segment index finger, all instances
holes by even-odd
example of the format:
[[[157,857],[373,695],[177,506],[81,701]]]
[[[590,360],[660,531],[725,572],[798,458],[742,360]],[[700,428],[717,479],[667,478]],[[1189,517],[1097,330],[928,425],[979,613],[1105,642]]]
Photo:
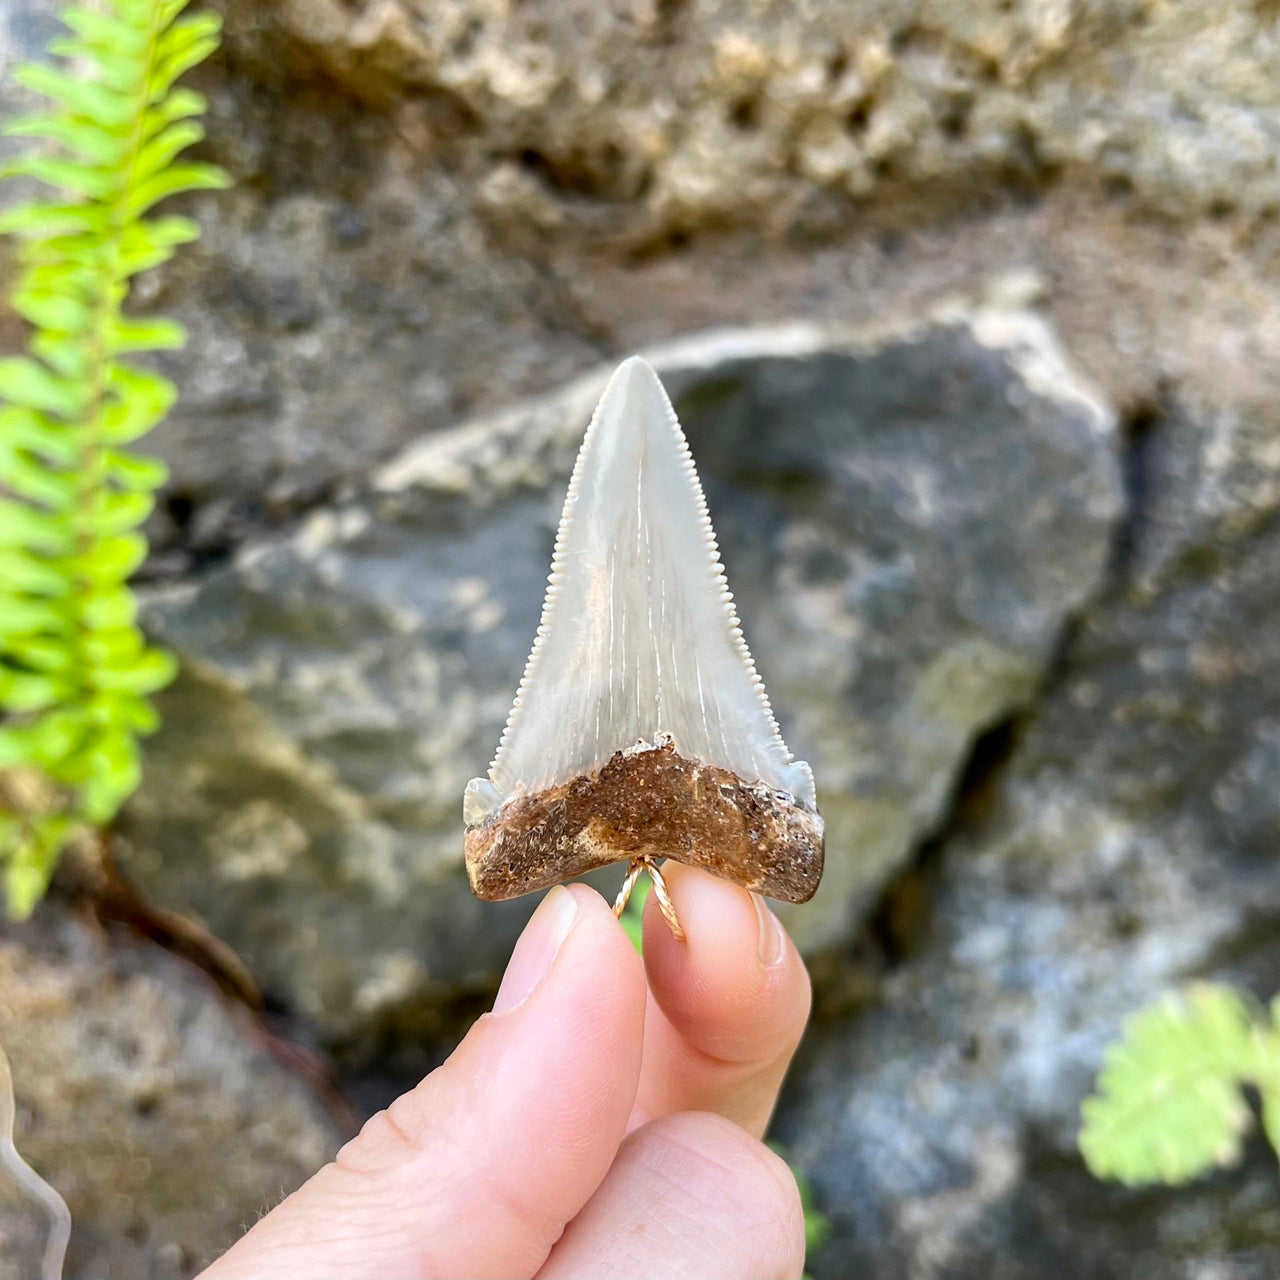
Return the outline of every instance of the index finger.
[[[669,862],[662,870],[687,940],[677,941],[663,919],[653,894],[645,909],[643,951],[649,986],[641,1076],[630,1128],[675,1111],[711,1111],[731,1119],[755,1136],[762,1136],[773,1110],[781,1083],[807,1022],[811,999],[809,978],[799,954],[779,922],[761,898],[704,871]]]

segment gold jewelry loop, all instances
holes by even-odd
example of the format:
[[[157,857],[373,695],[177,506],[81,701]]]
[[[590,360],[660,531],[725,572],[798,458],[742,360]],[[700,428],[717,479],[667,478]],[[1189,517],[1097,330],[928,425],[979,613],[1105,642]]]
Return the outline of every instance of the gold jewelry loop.
[[[613,907],[615,916],[621,917],[636,883],[643,872],[649,874],[660,909],[674,937],[679,941],[685,941],[686,935],[680,923],[660,868],[647,854],[632,860]]]
[[[669,926],[674,937],[679,941],[685,941],[686,935],[680,923],[660,869],[656,863],[649,861],[646,866],[653,884],[653,889],[663,915]]]
[[[614,904],[613,911],[616,917],[621,918],[636,883],[645,870],[647,859],[639,858],[632,861],[629,866],[628,870]]]

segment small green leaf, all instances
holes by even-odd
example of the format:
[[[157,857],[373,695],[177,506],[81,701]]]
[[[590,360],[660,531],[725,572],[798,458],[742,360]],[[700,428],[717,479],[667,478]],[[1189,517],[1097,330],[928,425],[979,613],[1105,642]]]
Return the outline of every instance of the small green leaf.
[[[157,458],[131,454],[115,450],[106,450],[103,456],[103,463],[110,478],[124,489],[141,492],[151,492],[165,483],[169,474],[168,466]]]
[[[36,555],[24,547],[0,547],[0,592],[15,591],[38,593],[54,597],[66,594],[71,587],[65,575],[57,570],[45,557]]]
[[[118,182],[115,175],[90,164],[38,155],[25,155],[13,159],[0,168],[0,179],[17,176],[27,177],[92,199],[103,200],[112,194]]]
[[[4,882],[7,908],[12,919],[23,920],[29,915],[46,890],[61,849],[71,832],[71,825],[59,814],[14,825],[16,837],[9,842],[12,846],[5,861]]]
[[[161,37],[157,51],[156,65],[148,80],[149,102],[158,102],[182,74],[208,57],[217,47],[221,21],[217,14],[201,13],[183,19],[175,24]]]
[[[1089,1168],[1097,1176],[1136,1185],[1151,1182],[1182,1183],[1239,1159],[1242,1137],[1250,1123],[1250,1112],[1240,1088],[1238,1065],[1248,1055],[1252,1028],[1248,1007],[1239,994],[1226,987],[1200,985],[1135,1015],[1126,1025],[1123,1038],[1109,1049],[1094,1095],[1082,1105],[1083,1126],[1078,1144]]]
[[[184,120],[170,125],[150,140],[139,150],[135,163],[135,180],[149,178],[164,169],[185,149],[203,139],[206,133],[200,124],[192,120]]]
[[[82,641],[85,654],[94,666],[109,667],[124,667],[135,661],[143,649],[143,640],[140,632],[135,627],[123,627],[91,632]]]
[[[98,583],[81,598],[81,615],[86,627],[95,630],[103,630],[131,625],[136,621],[137,605],[132,593],[122,585],[105,586]]]
[[[103,414],[102,437],[108,444],[125,444],[142,436],[164,417],[176,397],[176,390],[172,383],[158,374],[117,363],[112,368],[109,375],[109,385],[118,398],[106,407]]]
[[[11,299],[16,310],[34,325],[66,333],[82,334],[88,330],[93,320],[93,313],[83,296],[52,288],[28,288],[17,289]]]
[[[95,206],[44,201],[36,201],[11,208],[0,215],[0,233],[44,239],[70,233],[100,233],[108,216],[106,210]]]
[[[124,207],[128,218],[138,218],[160,201],[172,195],[202,189],[224,189],[231,184],[226,172],[214,165],[202,163],[177,164],[145,180],[131,191]]]
[[[124,733],[114,732],[101,735],[91,754],[92,770],[80,788],[85,815],[94,824],[104,824],[114,817],[124,799],[136,788],[140,778],[140,763],[137,749],[132,738]]]
[[[78,337],[41,329],[33,335],[29,345],[31,353],[48,366],[53,372],[82,393],[86,410],[96,385],[93,368],[94,354],[89,344]],[[59,431],[65,435],[77,435],[84,430],[83,410],[69,419],[51,416]]]
[[[130,276],[159,265],[171,258],[174,246],[194,240],[198,235],[198,227],[189,219],[177,216],[167,216],[133,223],[122,236],[118,263],[123,274]]]
[[[55,462],[69,464],[78,458],[81,445],[80,431],[40,411],[24,406],[7,405],[0,408],[0,435],[14,447],[21,447]]]
[[[125,96],[86,79],[73,77],[44,64],[23,64],[14,70],[13,75],[17,82],[61,103],[77,116],[106,125],[125,125],[135,112],[135,104]]]
[[[113,321],[108,330],[107,341],[112,354],[121,354],[140,351],[175,349],[182,347],[187,339],[186,330],[177,322],[162,318],[128,318],[122,317]]]
[[[145,694],[154,692],[168,685],[176,674],[176,663],[171,654],[162,650],[152,649],[147,651],[130,665],[116,669],[103,668],[94,671],[91,678],[94,687],[103,690]]]
[[[64,634],[70,630],[66,612],[57,602],[34,596],[19,597],[11,595],[0,596],[0,634],[11,635],[42,632]]]
[[[149,492],[132,491],[114,492],[105,491],[98,495],[93,521],[94,531],[101,536],[124,533],[136,528],[147,518],[154,506],[154,499]]]
[[[0,496],[0,548],[13,547],[24,547],[37,552],[57,553],[63,549],[67,540],[67,528],[65,518],[58,514],[38,510],[26,503]]]
[[[1280,1156],[1280,1086],[1261,1092],[1263,1121],[1263,1129],[1274,1151]]]
[[[75,503],[79,492],[79,477],[73,472],[52,470],[20,448],[11,448],[0,439],[0,472],[7,487],[16,495],[57,511],[65,511]]]
[[[66,680],[52,675],[16,672],[0,667],[0,702],[12,713],[41,711],[58,704],[68,694],[70,686]]]
[[[146,49],[149,37],[147,31],[110,15],[78,6],[70,6],[61,12],[60,17],[62,22],[81,37],[95,41],[98,46],[109,46],[138,57]]]
[[[86,398],[85,389],[52,372],[39,362],[26,357],[0,358],[0,395],[14,404],[61,415],[72,418],[82,410]]]
[[[89,551],[81,557],[81,567],[84,574],[99,582],[124,582],[142,562],[146,554],[146,541],[141,535],[128,533],[99,538]]]
[[[49,771],[52,776],[62,771],[62,764],[76,753],[84,737],[84,727],[80,716],[63,708],[43,715],[35,725],[29,726],[25,735],[32,762]]]
[[[94,123],[82,120],[72,121],[63,116],[49,114],[14,118],[5,125],[3,131],[6,136],[35,137],[59,143],[91,164],[102,166],[117,166],[127,150],[127,139],[116,132],[97,127]]]
[[[159,725],[159,716],[152,704],[143,696],[123,691],[99,692],[99,699],[110,700],[112,719],[116,722],[127,726],[136,733],[144,735],[154,732]]]
[[[19,662],[28,669],[41,674],[70,675],[75,663],[75,655],[71,648],[61,639],[57,640],[42,636],[20,636],[9,638],[7,645],[11,658]]]
[[[147,110],[143,118],[142,136],[144,140],[150,140],[175,121],[201,115],[206,111],[207,102],[203,95],[187,88],[178,88],[173,90],[163,99]]]

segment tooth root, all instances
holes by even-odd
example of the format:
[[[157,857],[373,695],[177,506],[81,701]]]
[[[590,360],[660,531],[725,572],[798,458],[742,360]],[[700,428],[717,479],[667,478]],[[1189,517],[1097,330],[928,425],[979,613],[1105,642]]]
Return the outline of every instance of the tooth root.
[[[512,896],[580,872],[564,868],[575,859],[595,865],[633,855],[637,842],[683,861],[716,860],[713,870],[776,895],[801,900],[811,895],[821,871],[821,833],[810,768],[791,757],[780,735],[739,624],[688,445],[657,376],[645,361],[632,357],[615,372],[590,423],[572,474],[557,537],[540,627],[487,780],[475,780],[467,792],[468,866],[481,897]],[[738,806],[770,811],[767,831],[717,815],[765,859],[790,865],[786,872],[732,869],[728,837],[707,827],[712,795],[738,795]],[[546,805],[576,789],[581,830],[573,837],[574,852],[547,849]],[[620,811],[645,788],[664,797],[667,813],[623,822]],[[521,864],[543,860],[556,865],[510,872],[504,885],[487,881],[479,862],[495,866],[503,858]],[[798,870],[796,843],[803,845],[803,875]],[[684,835],[666,819],[683,819]],[[516,824],[524,834],[516,851]]]

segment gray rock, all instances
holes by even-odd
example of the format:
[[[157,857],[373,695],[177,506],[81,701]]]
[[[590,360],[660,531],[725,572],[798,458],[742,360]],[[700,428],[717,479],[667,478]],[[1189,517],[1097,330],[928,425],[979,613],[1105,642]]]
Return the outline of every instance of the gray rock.
[[[972,296],[1008,268],[1033,268],[1049,287],[1046,304],[1072,356],[1121,408],[1152,401],[1165,381],[1197,380],[1214,397],[1273,396],[1278,298],[1273,287],[1276,130],[1275,27],[1263,10],[1228,4],[1153,6],[1137,0],[1051,5],[1000,0],[788,6],[640,3],[624,6],[395,0],[361,6],[295,0],[227,6],[226,54],[193,75],[211,101],[205,154],[230,168],[237,188],[184,201],[205,232],[169,266],[139,282],[139,303],[177,316],[193,335],[186,349],[163,357],[182,398],[147,443],[172,472],[150,525],[153,575],[177,573],[330,496],[422,433],[556,387],[598,362],[679,331],[805,317],[842,326],[913,315],[955,290]],[[0,60],[36,56],[53,27],[57,0],[0,0]],[[6,350],[23,337],[13,325],[0,332]],[[5,81],[0,108],[19,105]],[[0,276],[13,266],[0,242]]]
[[[610,230],[640,238],[717,224],[762,221],[775,232],[835,222],[848,201],[881,202],[928,184],[934,201],[961,187],[995,181],[1032,183],[1065,169],[1076,181],[1102,177],[1176,217],[1220,206],[1258,211],[1276,208],[1277,87],[1275,26],[1264,13],[1224,3],[1153,8],[1137,0],[1057,6],[999,0],[915,0],[891,5],[824,0],[801,7],[729,0],[675,7],[650,0],[614,8],[540,0],[511,7],[472,0],[447,5],[401,0],[355,8],[329,0],[232,1],[228,29],[233,49],[262,78],[280,78],[281,48],[290,49],[294,77],[321,72],[364,100],[394,109],[405,97],[416,130],[480,175],[480,195],[504,224],[545,235]]]
[[[249,543],[226,568],[151,596],[147,623],[185,657],[186,675],[161,701],[167,727],[148,749],[147,777],[122,826],[122,860],[150,897],[201,917],[240,953],[269,990],[338,1041],[439,995],[492,984],[530,905],[484,906],[472,900],[461,872],[461,789],[489,762],[536,624],[555,524],[570,464],[607,369],[545,399],[422,441],[384,467],[366,494],[311,515],[294,534]],[[793,750],[814,764],[828,832],[828,870],[817,900],[788,917],[805,946],[844,939],[894,870],[939,819],[974,735],[1030,699],[1066,622],[1099,582],[1121,500],[1111,418],[1066,369],[1047,329],[1031,315],[993,311],[945,317],[909,331],[860,337],[807,328],[710,334],[651,353],[675,398],[701,472],[747,632]]]
[[[1123,1280],[1128,1277],[1264,1279],[1280,1271],[1280,1223],[1273,1156],[1258,1137],[1243,1168],[1185,1189],[1133,1192],[1091,1180],[1074,1150],[1079,1106],[1125,1016],[1197,975],[1238,982],[1265,999],[1280,990],[1280,679],[1280,427],[1271,420],[1175,413],[1148,429],[1131,451],[1129,473],[1134,505],[1110,589],[1085,615],[1062,665],[1023,733],[988,810],[973,813],[944,844],[933,931],[919,952],[891,975],[878,1004],[862,1017],[818,1029],[793,1084],[781,1129],[835,1221],[835,1234],[814,1273],[832,1276]]]
[[[66,1277],[143,1276],[159,1279],[191,1275],[225,1248],[258,1216],[332,1157],[340,1141],[339,1129],[306,1083],[271,1053],[267,1039],[243,1008],[229,1005],[202,975],[153,946],[102,933],[50,899],[29,923],[0,930],[0,1040],[12,1062],[18,1113],[16,1144],[30,1164],[63,1194],[74,1220]],[[0,1174],[0,1275],[30,1280],[43,1245],[45,1225]]]

